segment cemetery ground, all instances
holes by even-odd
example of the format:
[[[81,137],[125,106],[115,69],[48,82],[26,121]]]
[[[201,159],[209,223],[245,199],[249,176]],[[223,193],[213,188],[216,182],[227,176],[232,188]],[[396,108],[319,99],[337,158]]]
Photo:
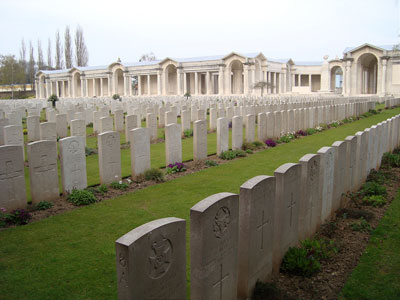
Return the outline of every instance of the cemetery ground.
[[[276,168],[286,162],[295,162],[306,153],[315,153],[320,147],[330,145],[337,140],[342,140],[346,137],[399,113],[400,109],[384,110],[379,114],[320,133],[293,141],[275,148],[266,149],[244,158],[204,170],[163,183],[151,186],[88,206],[73,210],[26,225],[0,231],[0,283],[1,299],[115,299],[117,286],[116,279],[114,242],[118,238],[135,227],[155,219],[172,216],[189,220],[189,210],[194,204],[210,195],[221,192],[238,192],[238,187],[251,177],[263,174],[272,175]],[[215,142],[213,147],[209,144],[208,151],[215,152]],[[126,164],[129,171],[129,161],[122,160],[122,164]],[[165,145],[160,144],[161,153]],[[191,253],[187,244],[187,254]],[[400,201],[399,196],[393,204]],[[88,164],[88,175],[91,172]],[[189,145],[190,151],[192,146],[190,141]],[[188,263],[188,277],[190,272]],[[399,239],[397,232],[397,244]]]

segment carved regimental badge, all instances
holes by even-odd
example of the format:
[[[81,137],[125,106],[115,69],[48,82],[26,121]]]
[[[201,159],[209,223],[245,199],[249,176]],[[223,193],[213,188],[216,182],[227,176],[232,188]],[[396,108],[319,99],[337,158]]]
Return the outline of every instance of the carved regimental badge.
[[[163,236],[158,237],[151,245],[149,260],[149,277],[155,279],[160,278],[166,274],[171,266],[172,262],[172,250],[173,252],[171,241]]]
[[[227,231],[229,225],[231,221],[230,215],[230,211],[228,207],[221,207],[218,211],[215,217],[213,228],[214,233],[217,238],[220,238],[224,236]]]

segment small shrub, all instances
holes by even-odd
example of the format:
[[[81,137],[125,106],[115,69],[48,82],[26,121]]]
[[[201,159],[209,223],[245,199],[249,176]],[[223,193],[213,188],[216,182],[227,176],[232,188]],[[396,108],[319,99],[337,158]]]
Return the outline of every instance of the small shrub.
[[[386,187],[385,187],[381,185],[376,182],[367,182],[362,186],[361,191],[362,195],[367,196],[379,195],[386,196],[387,194],[387,192]]]
[[[255,145],[254,147],[253,143],[245,142],[242,144],[242,150],[246,151],[246,150],[250,149],[248,150],[253,150],[255,149]]]
[[[306,131],[307,135],[311,135],[316,133],[318,131],[316,129],[312,128],[308,128]]]
[[[76,206],[87,205],[96,202],[96,199],[94,195],[91,191],[85,190],[75,190],[75,189],[68,195],[67,199],[69,202]]]
[[[290,247],[286,253],[283,259],[281,267],[281,271],[289,273],[295,275],[310,277],[319,271],[321,267],[320,262],[311,255],[309,255],[308,251],[304,248]]]
[[[232,126],[232,121],[230,121],[228,125],[228,126],[231,130]]]
[[[207,167],[219,166],[218,165],[218,163],[216,161],[210,160],[205,160],[205,162],[204,162]]]
[[[344,208],[340,210],[339,215],[341,215],[343,218],[360,219],[362,218],[368,221],[372,220],[374,216],[373,213],[362,209],[352,209]]]
[[[245,152],[247,153],[245,154],[253,154],[253,150],[249,149],[248,148]]]
[[[93,149],[88,147],[85,147],[85,155],[88,156],[89,156],[93,154],[97,152]]]
[[[334,121],[329,124],[330,127],[334,127],[335,128],[339,126],[341,124],[337,121]]]
[[[392,153],[387,152],[383,154],[382,161],[382,166],[387,167],[385,168],[396,167],[400,167],[400,155]]]
[[[236,154],[231,150],[229,150],[221,152],[220,157],[222,159],[227,160],[231,160],[235,158],[236,158]]]
[[[370,114],[374,115],[378,114],[378,111],[374,109],[370,109],[369,112]]]
[[[117,100],[121,101],[122,99],[120,95],[119,94],[115,94],[111,97],[115,100]]]
[[[152,168],[150,169],[145,171],[144,176],[146,180],[152,180],[157,182],[161,182],[164,181],[164,175],[162,171],[158,169],[154,168]]]
[[[6,209],[4,208],[0,208],[0,228],[5,227],[7,223],[6,220],[8,215]]]
[[[369,174],[366,181],[369,182],[375,182],[381,185],[385,184],[390,178],[387,174],[380,170],[376,171],[375,169],[372,169]]]
[[[264,144],[260,141],[254,141],[253,144],[256,149],[261,148],[265,147],[264,146]]]
[[[278,141],[278,143],[288,143],[292,140],[291,139],[289,136],[285,135],[281,137]]]
[[[36,208],[38,210],[46,210],[51,208],[52,206],[53,208],[53,203],[51,203],[47,201],[39,201],[41,202],[37,203]]]
[[[25,127],[23,130],[23,135],[27,135],[28,133],[27,129]]]
[[[321,234],[330,238],[332,238],[334,234],[338,228],[337,224],[334,222],[331,222],[321,225]]]
[[[93,123],[91,122],[87,124],[87,128],[88,127],[92,128],[93,127]]]
[[[236,157],[245,157],[247,156],[245,151],[241,150],[234,150],[234,154],[235,152]]]
[[[385,205],[386,203],[386,198],[380,195],[374,195],[370,196],[367,196],[363,198],[363,203],[367,205],[371,205],[374,207],[381,207]]]
[[[334,241],[326,239],[305,239],[301,244],[307,251],[313,255],[314,255],[317,260],[325,260],[330,258],[339,251]]]
[[[108,192],[108,188],[107,185],[103,184],[98,187],[98,191],[103,194],[107,193]]]
[[[302,130],[300,130],[296,132],[296,135],[301,136],[306,136],[307,134],[308,133]]]
[[[186,171],[186,168],[183,163],[181,163],[177,162],[173,164],[169,164],[166,169],[166,173],[169,174],[173,174],[175,173],[182,172]]]
[[[23,209],[16,209],[18,210],[13,210],[11,213],[7,214],[5,220],[8,225],[24,225],[28,223],[28,222],[32,217],[30,214],[30,213]]]
[[[110,185],[111,188],[120,190],[124,190],[128,189],[129,185],[127,183],[120,181],[118,182],[112,182]]]
[[[372,228],[368,222],[364,219],[362,218],[357,222],[355,222],[350,225],[351,229],[354,231],[364,232],[368,233],[372,232]]]
[[[269,147],[274,147],[278,144],[273,140],[271,139],[267,139],[265,142],[265,144]]]
[[[185,129],[183,133],[186,138],[188,138],[192,136],[193,136],[193,130],[191,129]]]

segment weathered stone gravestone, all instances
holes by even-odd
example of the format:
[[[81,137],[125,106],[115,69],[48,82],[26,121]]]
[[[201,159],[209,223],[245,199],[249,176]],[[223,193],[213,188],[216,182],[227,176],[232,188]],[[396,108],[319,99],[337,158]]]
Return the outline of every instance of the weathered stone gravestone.
[[[146,127],[149,129],[150,137],[151,142],[155,142],[157,139],[158,134],[157,133],[157,120],[156,115],[151,113],[147,113],[146,118]]]
[[[29,176],[32,199],[32,203],[35,204],[41,201],[50,201],[59,198],[59,185],[57,163],[57,141],[43,140],[45,141],[38,141],[27,144],[29,167]]]
[[[229,134],[228,119],[226,118],[218,118],[217,121],[217,155],[219,155],[223,152],[228,150],[229,148]]]
[[[137,115],[127,115],[125,121],[125,141],[128,142],[129,140],[129,134],[131,130],[137,128]]]
[[[306,154],[298,161],[301,165],[301,176],[302,198],[299,209],[299,239],[303,240],[312,236],[316,231],[321,222],[322,198],[322,190],[320,178],[321,174],[320,155],[316,154]]]
[[[151,299],[180,300],[186,300],[186,221],[178,218],[165,218],[150,222],[136,228],[123,236],[116,241],[116,263],[118,287],[118,300],[138,300]]]
[[[198,120],[193,123],[193,158],[195,161],[199,161],[207,159],[207,125],[206,120]]]
[[[267,138],[267,117],[266,113],[259,113],[258,116],[258,125],[257,130],[258,140],[259,140],[264,142]]]
[[[211,131],[215,131],[217,127],[217,110],[214,108],[210,108],[210,129]]]
[[[158,124],[160,127],[164,127],[165,125],[165,115],[166,111],[165,107],[161,106],[159,109],[158,114]]]
[[[274,273],[278,271],[282,259],[289,247],[297,245],[298,239],[298,227],[299,209],[301,198],[301,186],[300,182],[301,174],[301,168],[300,164],[286,163],[275,170],[274,174],[276,178],[276,194],[274,207],[275,209],[274,221],[281,225],[274,226],[273,264]]]
[[[250,143],[254,142],[255,138],[255,115],[251,115],[249,114],[245,116],[245,136],[246,142]]]
[[[67,115],[65,114],[57,114],[56,117],[56,130],[57,136],[61,138],[69,136],[68,135],[68,128]]]
[[[117,182],[121,180],[121,162],[120,139],[120,135],[118,132],[108,131],[98,135],[98,148],[99,166],[100,180],[101,184],[109,184],[113,182]]]
[[[267,139],[274,139],[277,137],[274,135],[275,131],[275,114],[270,112],[268,112],[266,113],[267,123],[267,130],[266,128]]]
[[[180,129],[180,125],[178,124],[169,124],[165,126],[165,137],[166,161],[166,165],[173,164],[177,162],[182,162],[182,146]]]
[[[167,111],[165,114],[165,123],[166,125],[171,124],[176,124],[177,122],[177,114],[176,116],[175,112],[171,111]]]
[[[342,193],[344,193],[345,180],[346,176],[346,172],[347,160],[346,162],[347,154],[347,146],[346,142],[342,141],[337,141],[332,144],[333,149],[334,147],[335,149],[334,175],[333,199],[332,202],[332,213],[336,211],[340,208],[341,202]]]
[[[6,145],[0,147],[0,207],[5,208],[9,212],[15,209],[25,208],[27,203],[26,200],[26,188],[24,172],[24,168],[23,147],[16,145]]]
[[[240,150],[242,149],[243,141],[243,118],[240,116],[236,116],[232,118],[232,150]]]
[[[328,220],[329,220],[332,212],[333,191],[334,183],[334,173],[335,153],[335,149],[331,147],[323,147],[316,152],[321,155],[321,167],[322,171],[321,172],[322,176],[321,180],[322,192],[322,203],[321,218],[321,222],[323,223]]]
[[[238,281],[238,299],[247,299],[251,298],[253,290],[256,284],[257,280],[264,282],[268,280],[272,272],[272,261],[274,214],[275,188],[276,183],[274,177],[268,176],[257,176],[244,183],[240,188],[239,213],[239,267],[238,272],[239,276]]]
[[[23,147],[24,150],[24,145],[23,130],[21,125],[8,125],[3,127],[4,137],[4,144],[7,145],[18,145]],[[23,157],[25,161],[25,153],[23,150]]]
[[[191,265],[191,300],[207,299],[211,300],[232,299],[236,299],[237,293],[238,261],[237,263],[238,245],[238,230],[239,208],[238,195],[227,193],[219,193],[211,196],[199,202],[191,208],[190,215],[190,226],[191,230],[190,235]]]
[[[124,130],[124,117],[123,110],[118,109],[120,110],[114,110],[114,118],[115,130],[119,132],[123,132]]]
[[[72,120],[71,123],[71,136],[79,136],[83,138],[84,140],[84,146],[86,146],[86,124],[84,120]]]
[[[365,132],[357,132],[355,136],[356,136],[357,140],[357,152],[356,157],[358,158],[357,163],[357,167],[356,186],[356,190],[358,190],[366,179],[367,175],[366,173],[367,159],[368,152],[367,137],[367,133]],[[384,140],[386,136],[384,134],[383,136],[383,140]]]
[[[282,130],[281,126],[282,120],[282,115],[281,111],[276,111],[272,114],[274,114],[274,137],[272,138],[276,139],[280,137],[282,133],[281,130]]]
[[[86,158],[85,153],[85,139],[81,136],[74,136],[65,138],[59,140],[60,160],[63,190],[64,193],[70,193],[74,189],[81,190],[86,188],[87,186]],[[86,123],[82,120],[72,120],[71,124],[76,121]]]
[[[150,136],[148,128],[134,128],[129,133],[129,137],[131,157],[131,168],[132,176],[136,177],[142,174],[147,170],[151,168],[150,159]]]
[[[190,116],[190,111],[188,110],[182,110],[181,115],[181,130],[182,134],[185,130],[189,130],[190,128],[191,117]]]
[[[9,125],[9,120],[7,119],[0,119],[0,146],[5,144],[4,137],[4,127]]]
[[[356,159],[357,145],[357,138],[354,136],[349,136],[345,138],[345,141],[347,141],[347,146],[346,157],[347,164],[345,174],[345,191],[353,191],[354,187],[354,182],[356,174],[356,163],[357,157]]]
[[[99,132],[102,133],[110,131],[113,131],[113,119],[110,117],[101,117],[99,121]]]
[[[40,140],[49,140],[56,141],[57,139],[56,127],[56,123],[46,122],[44,122],[40,124]]]
[[[30,116],[28,117],[27,118],[27,126],[28,138],[28,142],[36,141],[40,140],[40,117],[38,116]]]

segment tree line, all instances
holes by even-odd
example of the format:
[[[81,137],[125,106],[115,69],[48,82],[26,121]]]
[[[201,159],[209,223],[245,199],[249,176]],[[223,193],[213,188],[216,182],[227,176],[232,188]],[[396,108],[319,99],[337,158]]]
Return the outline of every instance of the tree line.
[[[54,58],[52,52],[52,42],[49,37],[47,47],[47,57],[45,59],[41,41],[37,41],[36,53],[32,41],[29,41],[29,49],[22,38],[19,54],[19,58],[12,54],[4,55],[0,55],[0,85],[25,84],[31,84],[34,90],[35,73],[40,70],[58,70],[66,68],[68,69],[74,66],[83,67],[88,65],[89,55],[87,47],[84,39],[83,30],[79,25],[76,29],[73,44],[70,27],[66,26],[64,33],[64,43],[62,43],[59,30],[56,31],[55,38],[55,47]]]

